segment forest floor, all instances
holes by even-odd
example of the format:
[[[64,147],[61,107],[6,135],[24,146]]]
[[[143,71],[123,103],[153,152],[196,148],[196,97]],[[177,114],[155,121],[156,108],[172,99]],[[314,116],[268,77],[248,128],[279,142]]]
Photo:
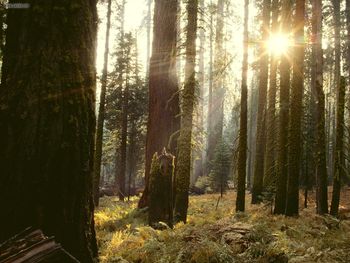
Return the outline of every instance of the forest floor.
[[[217,206],[219,194],[210,194],[190,197],[188,224],[177,224],[174,229],[155,230],[147,226],[147,211],[136,209],[138,199],[134,198],[124,203],[119,202],[117,197],[105,197],[101,199],[100,206],[95,213],[95,222],[101,262],[114,262],[125,263],[129,262],[150,263],[171,263],[175,262],[206,263],[255,262],[322,262],[326,263],[337,262],[350,262],[350,189],[343,189],[341,205],[341,215],[339,220],[329,216],[319,216],[315,214],[314,192],[310,196],[308,209],[302,208],[303,195],[300,196],[301,209],[299,218],[288,218],[271,214],[271,204],[250,205],[251,196],[247,194],[247,211],[243,213],[234,213],[235,193],[231,191],[225,194]]]

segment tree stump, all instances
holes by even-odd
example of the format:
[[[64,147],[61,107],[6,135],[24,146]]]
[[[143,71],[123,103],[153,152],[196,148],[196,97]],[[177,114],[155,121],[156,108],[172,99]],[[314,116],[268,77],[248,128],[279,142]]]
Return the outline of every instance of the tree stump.
[[[160,228],[162,225],[158,223],[160,222],[166,223],[169,227],[173,227],[173,187],[174,165],[174,156],[166,152],[164,147],[162,154],[155,153],[152,160],[149,182],[149,225],[155,228]]]

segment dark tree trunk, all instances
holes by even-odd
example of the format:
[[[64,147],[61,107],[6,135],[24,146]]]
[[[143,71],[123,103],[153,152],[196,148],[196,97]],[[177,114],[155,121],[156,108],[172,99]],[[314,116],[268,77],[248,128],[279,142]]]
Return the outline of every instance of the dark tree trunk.
[[[111,0],[108,0],[107,17],[106,33],[106,37],[104,57],[104,63],[101,82],[101,86],[100,101],[97,121],[96,138],[95,162],[94,175],[94,200],[95,206],[99,206],[99,187],[101,170],[102,158],[103,133],[104,122],[105,116],[105,103],[106,97],[107,79],[108,67],[109,45],[109,40],[111,20]]]
[[[258,204],[261,200],[261,196],[263,189],[264,160],[264,155],[266,142],[265,119],[266,100],[267,96],[268,74],[268,56],[265,43],[268,39],[269,35],[270,15],[271,5],[271,0],[264,0],[263,3],[262,18],[263,20],[261,28],[262,34],[262,41],[260,47],[259,70],[260,68],[259,77],[259,99],[258,104],[257,127],[257,136],[254,169],[254,174],[252,192],[252,204]]]
[[[145,178],[145,188],[139,203],[140,208],[148,205],[148,181],[152,158],[155,152],[161,152],[165,146],[171,153],[176,153],[176,134],[179,130],[180,122],[178,117],[179,109],[178,83],[176,73],[176,47],[177,25],[177,0],[171,0],[167,1],[157,0],[155,2],[154,17],[153,48],[152,56],[150,61],[149,92],[149,114],[147,126],[146,151]]]
[[[276,192],[274,214],[285,214],[286,196],[287,188],[288,166],[287,167],[288,159],[288,130],[289,118],[290,74],[291,65],[289,59],[292,51],[288,50],[287,54],[282,54],[280,65],[280,99],[279,122],[278,148],[277,165]],[[292,6],[293,8],[292,0],[283,0],[282,4],[281,19],[282,29],[285,34],[289,33],[291,29],[290,23],[292,15]]]
[[[328,203],[327,180],[326,153],[325,121],[325,97],[323,89],[323,62],[322,39],[322,0],[314,0],[313,3],[312,34],[314,40],[313,49],[313,62],[312,64],[314,77],[313,75],[312,80],[315,82],[311,85],[315,87],[317,102],[316,106],[317,108],[317,126],[316,161],[316,173],[317,187],[316,191],[317,207],[317,213],[320,214],[328,213]]]
[[[247,166],[246,168],[247,156],[247,102],[248,94],[247,85],[248,63],[248,29],[249,7],[249,0],[245,0],[244,5],[244,31],[243,36],[244,40],[243,47],[242,75],[241,94],[241,102],[240,123],[238,157],[238,173],[237,192],[236,207],[236,211],[245,211],[245,192],[246,178],[246,174]]]
[[[293,27],[294,31],[295,46],[294,47],[292,59],[293,66],[290,113],[289,138],[288,142],[289,146],[288,163],[288,173],[287,192],[286,209],[285,214],[288,216],[294,216],[299,214],[299,180],[301,160],[300,156],[301,150],[301,143],[302,135],[301,137],[302,104],[304,81],[304,53],[305,45],[304,40],[305,0],[296,0],[296,8]]]
[[[174,218],[176,222],[182,221],[186,223],[188,204],[188,194],[190,181],[192,141],[192,129],[193,113],[195,97],[195,88],[196,84],[195,75],[196,53],[197,24],[198,4],[198,0],[193,0],[188,2],[187,7],[188,18],[186,48],[185,83],[182,98],[182,110],[180,135],[178,139],[178,155],[176,169],[176,177],[175,184],[176,188],[175,201],[175,211]]]
[[[334,164],[333,185],[332,201],[331,203],[330,214],[334,216],[338,216],[339,204],[340,200],[341,182],[342,178],[344,178],[344,169],[345,163],[344,158],[344,119],[345,97],[345,92],[346,82],[344,77],[341,77],[339,88],[337,96],[337,107],[336,138],[336,143],[334,156],[335,158]]]
[[[0,229],[0,242],[17,232],[29,226],[40,227],[46,235],[53,235],[65,249],[82,262],[92,262],[97,256],[97,250],[94,227],[93,212],[94,208],[92,191],[95,124],[95,86],[96,82],[95,59],[97,17],[95,0],[86,1],[78,0],[73,3],[67,0],[55,1],[41,1],[29,0],[29,9],[8,9],[8,18],[7,41],[4,57],[2,81],[0,91],[0,202],[1,206]]]

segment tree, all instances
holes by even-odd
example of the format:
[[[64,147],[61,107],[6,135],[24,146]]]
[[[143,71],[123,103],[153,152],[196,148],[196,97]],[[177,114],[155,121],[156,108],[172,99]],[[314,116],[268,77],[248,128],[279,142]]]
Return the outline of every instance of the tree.
[[[258,104],[257,127],[257,137],[256,144],[255,161],[255,165],[252,192],[252,204],[258,204],[261,200],[261,196],[263,189],[264,158],[266,139],[265,128],[266,124],[265,119],[265,114],[267,91],[269,66],[268,61],[268,55],[266,45],[269,35],[270,16],[271,4],[271,0],[264,0],[262,8],[262,19],[263,19],[261,27],[262,37],[260,46],[259,69],[259,95]]]
[[[292,67],[293,65],[292,81],[290,111],[289,138],[288,139],[289,148],[288,155],[288,171],[287,192],[286,209],[285,214],[288,216],[298,215],[299,209],[299,180],[301,157],[300,159],[301,145],[301,129],[302,109],[302,105],[304,78],[304,51],[305,45],[304,40],[305,0],[296,0],[296,6],[293,24],[294,36],[294,42],[295,42],[292,59]]]
[[[243,51],[242,72],[241,95],[241,101],[240,122],[238,154],[238,175],[237,192],[236,207],[236,211],[245,211],[245,196],[246,174],[247,150],[247,100],[248,94],[247,85],[248,63],[248,30],[249,8],[249,0],[245,0],[244,5],[244,16]]]
[[[277,76],[278,58],[275,52],[273,51],[271,52],[270,63],[269,85],[268,94],[268,102],[266,114],[266,146],[265,161],[264,172],[263,185],[265,190],[270,192],[274,190],[275,186],[276,177],[275,166],[275,157],[276,147],[275,143],[276,129],[276,102],[277,80]],[[279,0],[272,0],[272,4],[271,7],[272,11],[271,34],[276,34],[278,30]]]
[[[180,124],[178,116],[179,112],[179,107],[178,84],[176,73],[176,62],[177,10],[177,0],[161,1],[163,0],[155,0],[154,19],[152,55],[150,62],[149,83],[149,114],[147,126],[146,151],[145,178],[145,188],[139,203],[139,207],[145,207],[148,203],[148,180],[152,158],[155,152],[161,152],[165,146],[170,153],[175,153],[176,141],[175,136],[179,129]]]
[[[215,53],[213,66],[214,70],[214,76],[212,76],[212,90],[209,99],[211,103],[210,107],[209,118],[210,128],[208,132],[208,141],[207,158],[209,169],[209,172],[211,168],[210,164],[214,157],[216,146],[221,140],[222,138],[224,115],[224,94],[225,90],[223,86],[223,79],[225,63],[223,44],[224,36],[224,14],[225,0],[218,0],[216,13],[217,17],[216,23],[215,42]]]
[[[279,124],[278,145],[277,168],[277,176],[275,203],[274,214],[285,214],[286,196],[287,189],[288,167],[287,165],[288,161],[288,135],[289,113],[290,79],[290,73],[291,65],[289,59],[289,50],[287,50],[286,54],[282,54],[280,65],[280,95]],[[289,36],[291,30],[290,25],[292,14],[293,0],[283,0],[281,14],[281,32]]]
[[[47,236],[55,236],[57,241],[70,253],[82,262],[93,262],[97,255],[97,248],[95,236],[93,213],[94,209],[92,191],[95,124],[95,86],[96,82],[95,55],[97,22],[96,1],[63,1],[28,1],[30,9],[8,9],[6,40],[0,92],[0,163],[1,167],[0,180],[0,201],[1,205],[0,230],[0,242],[29,226],[40,227]]]
[[[313,81],[312,86],[315,87],[317,102],[316,106],[317,108],[317,124],[316,163],[317,197],[317,213],[320,214],[328,213],[328,202],[327,179],[326,154],[325,122],[325,96],[323,90],[323,61],[322,38],[322,0],[314,0],[312,3],[313,14],[312,19],[313,55],[312,59]]]
[[[102,156],[103,132],[104,123],[105,115],[105,102],[106,98],[107,78],[108,69],[109,47],[109,41],[111,21],[111,0],[108,0],[107,14],[106,35],[105,46],[104,59],[104,63],[101,81],[101,88],[99,108],[98,113],[96,135],[95,164],[94,173],[94,200],[95,206],[99,206],[99,187],[101,170]]]
[[[175,185],[176,189],[175,194],[175,211],[174,218],[177,222],[182,221],[186,223],[188,204],[188,194],[190,181],[191,165],[192,138],[193,114],[194,107],[196,82],[195,77],[196,51],[197,25],[198,4],[198,0],[193,0],[187,3],[188,22],[187,27],[186,50],[185,81],[184,89],[182,94],[181,125],[180,134],[178,140],[178,155],[176,169],[176,178]]]

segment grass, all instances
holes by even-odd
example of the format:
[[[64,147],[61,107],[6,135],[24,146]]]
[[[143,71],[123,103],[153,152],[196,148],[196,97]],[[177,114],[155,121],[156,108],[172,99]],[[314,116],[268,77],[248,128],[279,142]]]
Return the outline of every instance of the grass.
[[[202,263],[248,262],[350,262],[350,220],[338,220],[329,216],[322,217],[315,215],[312,201],[309,208],[302,209],[299,218],[288,218],[281,216],[271,215],[271,208],[267,205],[251,206],[247,195],[247,213],[233,213],[234,207],[235,193],[230,192],[218,203],[218,195],[214,194],[198,196],[191,196],[187,224],[177,224],[174,229],[155,230],[147,226],[147,211],[136,209],[138,198],[133,198],[128,202],[122,203],[115,197],[106,197],[101,199],[100,206],[95,213],[95,221],[101,262],[115,262],[124,263],[128,262],[153,263],[179,262]]]

